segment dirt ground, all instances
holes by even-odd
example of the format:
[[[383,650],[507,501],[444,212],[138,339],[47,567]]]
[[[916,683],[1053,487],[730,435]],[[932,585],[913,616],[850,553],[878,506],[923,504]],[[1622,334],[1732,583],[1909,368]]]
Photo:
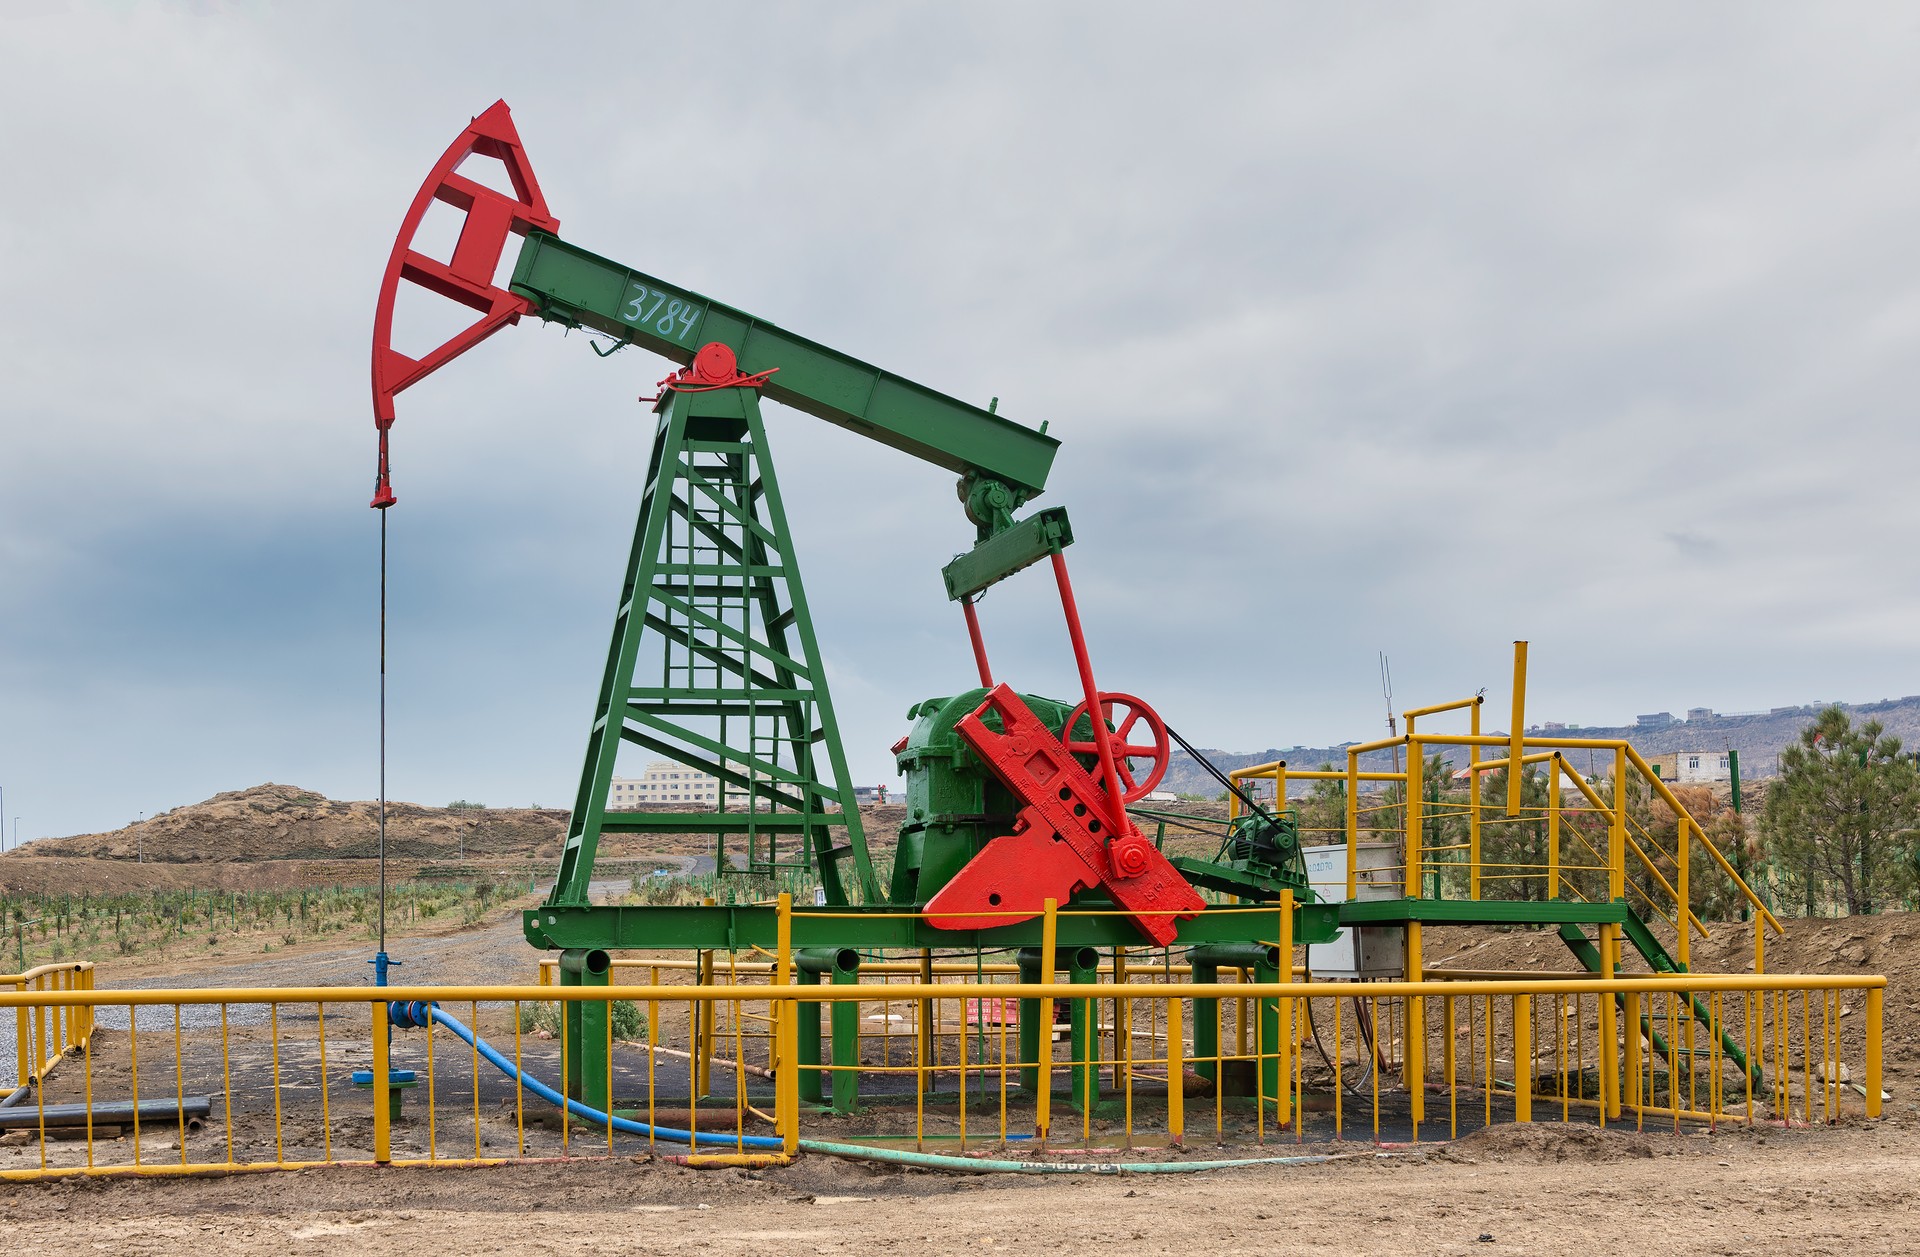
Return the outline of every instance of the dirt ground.
[[[1650,1249],[1678,1255],[1771,1252],[1868,1255],[1912,1252],[1920,1242],[1911,1187],[1920,1168],[1908,1124],[1894,1118],[1876,1127],[1682,1136],[1606,1133],[1580,1128],[1499,1128],[1421,1153],[1381,1156],[1369,1146],[1331,1164],[1246,1169],[1185,1176],[1056,1179],[886,1171],[815,1156],[778,1170],[699,1170],[625,1159],[471,1170],[336,1170],[175,1181],[71,1182],[0,1186],[0,1228],[15,1251],[34,1253],[341,1253],[425,1242],[445,1257],[492,1253],[1045,1252],[1096,1246],[1127,1252],[1474,1254]]]

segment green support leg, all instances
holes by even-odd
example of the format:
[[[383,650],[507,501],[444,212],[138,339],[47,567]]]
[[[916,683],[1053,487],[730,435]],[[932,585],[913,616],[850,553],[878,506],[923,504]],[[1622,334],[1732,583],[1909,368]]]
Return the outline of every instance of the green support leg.
[[[1196,1072],[1217,1086],[1220,1082],[1217,1058],[1219,1050],[1219,1018],[1218,999],[1196,997],[1193,1001],[1194,1010],[1193,1029],[1194,1048],[1191,1066]],[[1191,978],[1195,985],[1218,983],[1219,965],[1199,960],[1192,960]]]
[[[1019,1086],[1029,1094],[1037,1092],[1039,1075],[1038,1065],[1041,1029],[1039,1025],[1041,1000],[1018,1000]],[[1040,983],[1042,964],[1039,949],[1023,948],[1017,954],[1018,977],[1022,984]]]
[[[1074,999],[1070,1008],[1072,1076],[1072,1103],[1078,1111],[1087,1112],[1098,1102],[1100,1089],[1097,1060],[1099,1053],[1099,1037],[1097,1029],[1097,1001],[1092,999]],[[1093,984],[1098,982],[1099,953],[1093,948],[1083,947],[1068,952],[1065,957],[1069,966],[1069,981],[1074,984]]]
[[[565,1083],[567,1096],[606,1113],[611,1107],[608,1043],[608,1004],[603,1001],[565,1001],[563,1022],[567,1065]],[[606,952],[596,949],[571,949],[562,952],[558,968],[561,987],[586,986],[607,987],[610,975],[610,960]]]
[[[1260,1033],[1259,1054],[1260,1100],[1262,1106],[1271,1103],[1277,1108],[1287,1081],[1281,1075],[1282,1056],[1280,1048],[1282,1033],[1279,999],[1270,997],[1260,999],[1258,1012]],[[1254,965],[1254,978],[1257,983],[1270,984],[1280,981],[1279,966],[1262,960]]]
[[[857,1105],[859,1090],[858,1068],[860,1064],[859,1043],[859,1004],[854,1001],[835,1002],[831,1013],[833,1074],[831,1084],[832,1108],[835,1113],[851,1113]],[[832,981],[835,986],[858,984],[857,969],[851,972],[835,968]]]
[[[818,1002],[802,1001],[797,1004],[797,1061],[799,1068],[797,1084],[799,1099],[818,1104],[824,1099],[820,1067],[822,1061],[821,1006]],[[797,975],[798,982],[803,985],[819,985],[820,974],[801,967]]]

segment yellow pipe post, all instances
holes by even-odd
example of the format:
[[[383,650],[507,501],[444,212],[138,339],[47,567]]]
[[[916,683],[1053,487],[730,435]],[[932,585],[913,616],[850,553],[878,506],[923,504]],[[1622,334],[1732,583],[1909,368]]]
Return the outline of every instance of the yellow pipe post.
[[[696,1062],[693,1070],[692,1089],[696,1097],[709,1094],[711,1087],[711,1068],[717,1027],[715,1002],[709,999],[701,1002],[697,1034],[698,1045],[695,1049]],[[702,986],[712,986],[717,972],[717,956],[709,950],[695,953],[700,965],[695,982]],[[715,897],[707,897],[702,900],[704,906],[716,906]]]
[[[1521,812],[1521,797],[1520,785],[1524,736],[1524,715],[1527,665],[1527,641],[1515,640],[1514,645],[1514,667],[1511,721],[1509,736],[1509,765],[1507,786],[1506,815],[1510,818],[1518,818]]]
[[[1616,746],[1614,766],[1613,805],[1609,819],[1608,862],[1608,898],[1613,901],[1625,895],[1625,860],[1628,802],[1624,752]],[[1685,933],[1683,928],[1681,935],[1683,949]],[[1686,907],[1684,903],[1679,906],[1684,911]]]
[[[1421,894],[1421,879],[1423,870],[1420,792],[1422,788],[1423,756],[1423,743],[1409,738],[1408,743],[1408,760],[1404,792],[1406,826],[1405,849],[1405,893],[1408,898],[1418,898]]]
[[[777,1006],[776,1034],[778,1047],[775,1054],[776,1110],[785,1153],[791,1155],[798,1151],[799,1119],[798,1003],[784,999]],[[793,984],[792,929],[792,895],[783,891],[777,898],[777,946],[776,979],[779,986],[789,989]]]
[[[1513,1003],[1513,1021],[1515,1121],[1524,1123],[1532,1121],[1533,1070],[1531,997],[1524,993],[1515,995]]]
[[[1617,1120],[1621,1115],[1620,1050],[1616,1003],[1611,997],[1598,997],[1602,1064],[1602,1098],[1607,1117]],[[1603,938],[1604,976],[1609,979],[1615,977],[1618,948],[1618,926],[1604,926],[1602,930]]]
[[[377,1163],[384,1164],[391,1162],[390,1076],[390,1028],[387,1015],[387,1005],[379,1000],[371,1004],[373,1052],[372,1069],[374,1124],[374,1158]],[[138,1024],[130,1009],[129,1024]]]
[[[1184,1133],[1184,1001],[1176,996],[1167,1000],[1167,1025],[1168,1125],[1170,1142],[1176,1146],[1182,1145]]]
[[[1470,744],[1468,748],[1469,822],[1469,859],[1470,899],[1478,901],[1481,897],[1482,833],[1480,807],[1480,780],[1478,772],[1478,744]],[[1480,696],[1475,696],[1470,709],[1470,735],[1477,738],[1481,732],[1480,723],[1482,700]]]
[[[1560,776],[1563,759],[1556,751],[1549,760],[1547,841],[1548,845],[1548,873],[1547,898],[1551,900],[1561,898],[1560,887],[1560,849],[1561,795]]]
[[[1357,869],[1358,819],[1357,793],[1358,787],[1358,753],[1349,748],[1347,760],[1346,789],[1346,898],[1350,901],[1357,898]]]
[[[34,1078],[37,1082],[47,1071],[51,1059],[50,1048],[53,1033],[51,1022],[58,1014],[58,1005],[44,1005],[37,1020],[35,1047],[38,1059],[34,1071]],[[37,988],[43,992],[51,990],[51,985],[45,976],[37,981]]]
[[[26,1082],[35,1071],[30,1063],[31,1051],[29,1029],[30,1019],[25,1011],[16,1007],[16,1047],[17,1053],[16,1078],[22,1083]],[[27,990],[27,983],[17,980],[12,984],[16,992]]]
[[[1884,989],[1880,987],[1868,988],[1866,1010],[1865,1111],[1868,1118],[1880,1118],[1882,1101],[1882,1025]]]
[[[1676,895],[1681,911],[1690,912],[1690,830],[1692,826],[1691,819],[1685,812],[1677,813],[1676,858],[1677,873],[1676,880]],[[1689,967],[1690,951],[1689,930],[1681,929],[1678,936],[1677,958],[1682,968]]]
[[[1289,1081],[1292,1077],[1294,1044],[1294,999],[1284,996],[1280,1001],[1278,1042],[1272,1045],[1277,1054],[1276,1125],[1285,1126],[1292,1117]],[[1295,904],[1293,890],[1282,889],[1279,900],[1278,981],[1290,984],[1293,980],[1293,949]]]
[[[1620,1117],[1620,1082],[1618,1066],[1618,1039],[1615,1002],[1609,997],[1597,997],[1599,1025],[1601,1080],[1600,1099],[1607,1117]],[[1616,978],[1620,953],[1620,927],[1615,924],[1602,924],[1599,928],[1599,949],[1602,965],[1600,976],[1605,982]],[[1625,788],[1617,778],[1615,795],[1617,803],[1614,819],[1620,826],[1624,840]],[[1623,880],[1624,865],[1610,853],[1610,890],[1617,870]],[[1624,848],[1623,841],[1616,849]]]
[[[1634,992],[1627,992],[1624,997],[1625,1073],[1631,1081],[1627,1102],[1637,1109],[1642,1108],[1644,1103],[1640,1090],[1642,1055],[1642,1038],[1640,1014],[1640,996]]]
[[[1405,1000],[1405,1016],[1403,1070],[1403,1081],[1409,1092],[1412,1119],[1417,1133],[1418,1123],[1425,1119],[1424,1092],[1424,1006],[1422,997],[1410,993]],[[1423,983],[1421,924],[1415,920],[1404,925],[1406,982],[1414,984]]]
[[[1036,1138],[1045,1143],[1050,1123],[1051,1073],[1053,1032],[1053,997],[1049,994],[1041,998],[1039,1010],[1039,1052],[1035,1118]],[[1057,978],[1057,928],[1058,900],[1050,897],[1044,900],[1041,957],[1043,977],[1049,989],[1055,985]]]

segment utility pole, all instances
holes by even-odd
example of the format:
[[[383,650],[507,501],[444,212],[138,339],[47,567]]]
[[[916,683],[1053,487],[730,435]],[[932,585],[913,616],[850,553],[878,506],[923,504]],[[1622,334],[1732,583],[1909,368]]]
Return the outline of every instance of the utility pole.
[[[4,822],[6,813],[4,803],[4,786],[0,786],[0,854],[3,854],[6,849]]]

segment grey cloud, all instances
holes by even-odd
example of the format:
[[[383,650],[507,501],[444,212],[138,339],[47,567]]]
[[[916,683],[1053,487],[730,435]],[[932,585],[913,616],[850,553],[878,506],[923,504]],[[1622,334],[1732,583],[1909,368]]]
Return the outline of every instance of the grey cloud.
[[[1100,675],[1165,707],[1189,738],[1226,747],[1325,742],[1377,731],[1374,651],[1388,649],[1407,701],[1504,688],[1507,642],[1532,637],[1540,716],[1594,722],[1699,704],[1731,709],[1913,690],[1915,595],[1912,398],[1920,363],[1911,227],[1920,198],[1916,19],[1909,8],[1214,5],[1205,22],[1153,5],[551,7],[346,5],[14,11],[0,18],[0,157],[18,189],[0,209],[0,258],[12,298],[0,316],[0,687],[0,776],[29,833],[83,830],[267,776],[350,796],[372,791],[371,450],[364,357],[375,284],[407,198],[464,118],[506,94],[567,237],[1032,424],[1046,418],[1065,443],[1048,500],[1070,506],[1081,540],[1071,555]],[[647,417],[634,402],[663,368],[632,351],[601,363],[555,328],[516,328],[404,396],[396,435],[395,794],[547,802],[568,796],[639,483]],[[907,703],[967,683],[964,642],[935,570],[970,539],[945,475],[784,411],[769,421],[861,780],[880,778]],[[1072,690],[1057,610],[1038,577],[996,591],[985,609],[998,667],[1032,689]],[[725,49],[727,73],[674,49]]]

